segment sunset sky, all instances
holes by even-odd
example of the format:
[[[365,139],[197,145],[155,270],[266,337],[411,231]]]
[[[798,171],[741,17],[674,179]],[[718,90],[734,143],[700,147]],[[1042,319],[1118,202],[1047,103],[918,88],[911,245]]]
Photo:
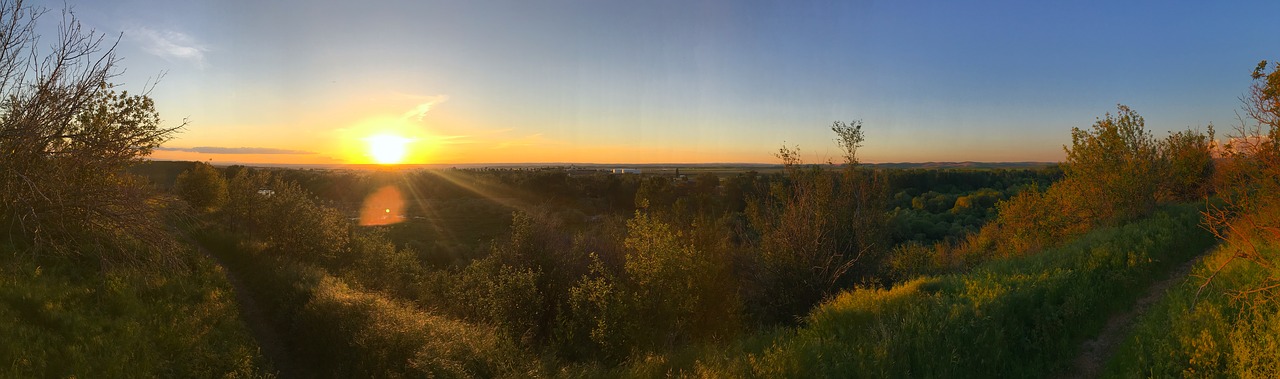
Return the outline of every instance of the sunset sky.
[[[370,163],[369,141],[403,140],[408,163],[594,162],[598,163],[775,162],[771,154],[783,144],[798,145],[806,161],[821,162],[840,157],[828,126],[835,120],[862,119],[868,139],[861,155],[869,162],[978,161],[1058,161],[1074,127],[1086,127],[1120,102],[1136,109],[1156,132],[1213,124],[1228,130],[1258,60],[1280,60],[1279,2],[1048,2],[784,1],[254,1],[68,0],[86,26],[122,38],[118,51],[126,71],[116,80],[135,92],[162,72],[168,72],[151,94],[167,123],[191,122],[183,133],[154,154],[154,158],[255,163]],[[42,23],[56,24],[63,1],[37,2],[52,9]]]

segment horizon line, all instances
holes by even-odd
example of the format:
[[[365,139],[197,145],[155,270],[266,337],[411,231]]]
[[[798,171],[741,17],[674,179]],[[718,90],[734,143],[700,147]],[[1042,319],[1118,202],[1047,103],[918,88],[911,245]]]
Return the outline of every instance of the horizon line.
[[[782,167],[783,163],[739,162],[604,162],[496,162],[472,163],[414,163],[392,164],[364,163],[268,163],[231,161],[223,162],[214,162],[210,160],[204,162],[221,166],[231,166],[235,165],[276,167],[287,166],[294,166],[333,167],[337,166],[386,167],[417,167],[434,166],[438,167],[457,166],[483,167],[522,166],[550,167],[565,166],[716,166],[755,166]],[[881,162],[859,162],[859,164],[870,165],[923,164],[1019,164],[1032,165],[1037,164],[1050,165],[1063,163],[1060,161],[1038,161],[1034,160],[1012,161],[965,161],[903,161]],[[201,162],[198,160],[148,159],[146,161],[159,162]],[[802,165],[833,166],[844,166],[844,163],[825,162],[827,163],[805,163]]]

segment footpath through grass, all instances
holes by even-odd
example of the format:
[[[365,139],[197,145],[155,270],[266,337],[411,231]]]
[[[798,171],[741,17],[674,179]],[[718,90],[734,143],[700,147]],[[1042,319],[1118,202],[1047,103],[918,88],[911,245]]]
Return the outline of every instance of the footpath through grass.
[[[1164,208],[1150,217],[1126,225],[1095,230],[1063,246],[1026,257],[989,262],[967,273],[919,278],[888,289],[860,289],[847,291],[813,311],[802,328],[781,333],[772,345],[760,351],[730,351],[703,357],[690,375],[720,377],[1043,377],[1064,371],[1076,356],[1081,342],[1099,332],[1109,317],[1131,305],[1150,283],[1164,277],[1171,269],[1210,247],[1216,240],[1200,227],[1198,206],[1183,205]]]
[[[1211,377],[1280,378],[1280,301],[1274,293],[1238,296],[1233,293],[1251,289],[1259,280],[1274,273],[1244,260],[1236,260],[1227,265],[1201,293],[1197,300],[1196,293],[1212,272],[1234,254],[1233,246],[1223,246],[1199,263],[1185,281],[1178,284],[1144,316],[1139,319],[1132,334],[1123,342],[1104,372],[1104,377]],[[1273,245],[1264,247],[1268,254],[1280,254],[1280,249]]]
[[[517,344],[503,338],[492,326],[472,324],[436,315],[380,293],[354,286],[320,268],[266,253],[232,235],[211,229],[196,232],[196,238],[223,261],[252,292],[283,339],[294,363],[307,369],[308,376],[331,377],[541,377],[542,367],[537,357],[520,350]]]

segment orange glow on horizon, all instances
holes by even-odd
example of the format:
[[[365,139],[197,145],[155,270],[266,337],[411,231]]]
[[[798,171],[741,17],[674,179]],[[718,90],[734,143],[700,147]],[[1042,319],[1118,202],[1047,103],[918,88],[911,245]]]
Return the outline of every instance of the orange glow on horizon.
[[[407,146],[414,140],[394,134],[384,133],[370,136],[364,139],[368,144],[368,154],[374,163],[387,165],[404,163],[408,150]]]

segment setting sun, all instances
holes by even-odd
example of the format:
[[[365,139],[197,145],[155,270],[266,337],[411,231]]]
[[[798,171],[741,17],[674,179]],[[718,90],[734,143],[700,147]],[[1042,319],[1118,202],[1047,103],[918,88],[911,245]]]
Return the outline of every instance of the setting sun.
[[[379,134],[368,137],[365,139],[368,144],[368,153],[374,162],[380,164],[398,164],[403,162],[408,151],[407,146],[413,140],[398,135],[388,134]]]

